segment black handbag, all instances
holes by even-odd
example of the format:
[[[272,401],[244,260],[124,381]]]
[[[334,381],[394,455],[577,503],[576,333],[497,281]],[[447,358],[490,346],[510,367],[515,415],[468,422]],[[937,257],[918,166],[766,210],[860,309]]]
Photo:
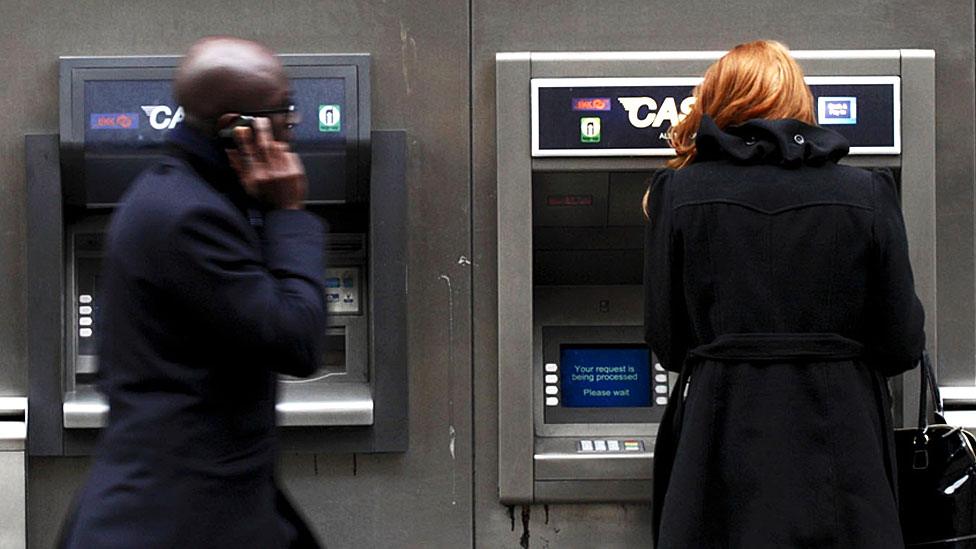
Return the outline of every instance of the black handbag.
[[[906,546],[911,547],[953,548],[976,547],[976,437],[961,428],[946,425],[941,397],[927,352],[923,354],[921,361],[921,382],[918,428],[895,429],[895,444],[901,525]],[[931,422],[927,400],[929,394],[932,398]]]

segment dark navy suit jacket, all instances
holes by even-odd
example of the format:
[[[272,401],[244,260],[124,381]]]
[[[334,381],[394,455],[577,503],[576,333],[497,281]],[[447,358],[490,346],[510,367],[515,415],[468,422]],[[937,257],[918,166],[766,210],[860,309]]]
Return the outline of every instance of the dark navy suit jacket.
[[[187,128],[171,132],[172,156],[141,175],[126,194],[110,225],[101,285],[100,390],[108,397],[110,413],[90,475],[65,526],[64,547],[281,547],[293,542],[297,533],[309,534],[274,482],[276,372],[305,377],[317,369],[326,322],[322,277],[324,273],[324,224],[306,211],[259,211],[244,193],[221,148]]]

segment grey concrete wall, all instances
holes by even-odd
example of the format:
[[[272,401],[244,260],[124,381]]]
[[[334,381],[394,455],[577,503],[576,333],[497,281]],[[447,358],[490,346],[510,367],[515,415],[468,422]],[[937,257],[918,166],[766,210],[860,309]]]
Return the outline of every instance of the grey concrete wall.
[[[413,228],[408,249],[411,388],[410,451],[403,455],[357,456],[282,456],[282,474],[289,489],[329,547],[470,547],[472,532],[471,494],[470,269],[459,257],[470,257],[468,112],[468,3],[455,0],[434,0],[420,4],[403,0],[352,0],[271,2],[255,0],[220,0],[211,2],[94,0],[79,2],[3,0],[0,29],[0,149],[4,161],[0,166],[0,280],[0,394],[25,394],[24,199],[23,134],[58,131],[58,55],[174,54],[182,52],[194,39],[207,34],[224,33],[256,38],[281,52],[367,52],[373,54],[373,125],[377,128],[406,128],[409,141],[409,215]],[[43,459],[30,462],[29,531],[31,547],[50,547],[72,492],[88,467],[87,459]]]
[[[836,0],[809,2],[765,0],[718,2],[691,0],[677,3],[630,0],[610,3],[574,0],[555,2],[523,2],[515,0],[474,0],[472,12],[473,170],[474,302],[475,488],[476,546],[517,546],[528,534],[528,547],[647,547],[650,513],[646,506],[535,506],[516,510],[513,522],[510,510],[497,504],[497,446],[496,295],[492,292],[495,267],[495,107],[494,54],[500,51],[719,50],[757,38],[777,39],[796,49],[932,48],[937,56],[937,150],[938,268],[940,360],[945,382],[974,384],[973,178],[974,174],[974,9],[971,0],[954,0],[921,4],[912,1]]]
[[[861,0],[809,2],[640,2],[472,0],[364,0],[264,2],[254,0],[89,2],[4,0],[0,28],[0,192],[0,366],[0,395],[26,394],[23,134],[57,130],[57,55],[177,54],[201,34],[226,33],[258,38],[281,52],[372,52],[374,127],[408,129],[410,142],[410,291],[411,447],[407,454],[387,456],[284,455],[280,462],[286,485],[331,547],[646,547],[650,512],[646,506],[558,506],[509,509],[496,503],[496,345],[494,264],[494,55],[497,51],[722,49],[761,36],[778,39],[797,49],[933,47],[937,53],[937,108],[940,359],[951,383],[973,383],[974,328],[974,137],[974,7],[970,0],[932,2]],[[71,494],[88,467],[88,459],[34,459],[29,466],[29,532],[32,547],[50,547]]]

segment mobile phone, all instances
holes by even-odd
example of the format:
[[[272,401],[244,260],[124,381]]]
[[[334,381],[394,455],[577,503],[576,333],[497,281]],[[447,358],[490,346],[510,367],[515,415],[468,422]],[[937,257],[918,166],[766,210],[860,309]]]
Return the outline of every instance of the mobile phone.
[[[253,116],[241,115],[236,118],[226,127],[218,131],[218,139],[221,145],[225,149],[237,149],[237,142],[234,135],[236,127],[244,127],[251,128],[253,132],[255,118]]]

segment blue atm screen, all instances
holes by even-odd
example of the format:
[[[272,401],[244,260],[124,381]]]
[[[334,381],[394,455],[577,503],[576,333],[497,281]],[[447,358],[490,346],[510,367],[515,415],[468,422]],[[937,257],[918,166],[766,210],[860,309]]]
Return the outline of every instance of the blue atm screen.
[[[644,346],[590,346],[562,345],[560,351],[560,374],[562,405],[568,407],[610,408],[651,406],[651,380],[648,349]]]

